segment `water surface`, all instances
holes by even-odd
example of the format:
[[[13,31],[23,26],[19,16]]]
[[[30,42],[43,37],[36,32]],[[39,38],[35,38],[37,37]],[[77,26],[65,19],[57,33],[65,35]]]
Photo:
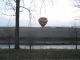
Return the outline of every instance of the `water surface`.
[[[32,49],[75,49],[76,47],[76,45],[35,45],[31,46]],[[29,45],[20,45],[20,48],[23,49],[30,49],[30,47]],[[0,48],[3,49],[8,49],[9,47],[9,45],[5,44],[4,45],[0,45]],[[12,50],[15,46],[16,45],[10,45],[10,47]],[[77,45],[78,49],[80,49],[80,45]]]

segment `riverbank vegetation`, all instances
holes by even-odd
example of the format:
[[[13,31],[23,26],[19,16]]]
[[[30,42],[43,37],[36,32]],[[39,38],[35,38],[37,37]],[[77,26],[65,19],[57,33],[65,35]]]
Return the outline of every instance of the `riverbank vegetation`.
[[[38,49],[34,50],[34,49],[31,50],[27,49],[29,50],[25,49],[17,49],[19,50],[11,49],[0,49],[0,60],[80,60],[80,50],[77,50],[73,49],[75,50],[69,49],[70,50],[64,49]]]

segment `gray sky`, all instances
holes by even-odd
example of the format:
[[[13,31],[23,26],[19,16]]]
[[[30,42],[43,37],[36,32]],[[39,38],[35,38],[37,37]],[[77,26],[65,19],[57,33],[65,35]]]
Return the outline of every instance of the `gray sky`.
[[[73,3],[72,0],[54,0],[53,3],[53,4],[47,0],[45,0],[45,4],[42,3],[42,1],[38,0],[33,0],[35,1],[29,0],[24,0],[24,6],[22,2],[21,5],[26,7],[27,8],[31,9],[31,14],[32,12],[31,19],[31,24],[30,21],[29,14],[27,10],[23,9],[20,9],[20,11],[24,11],[20,13],[20,26],[27,26],[40,27],[40,23],[39,25],[38,20],[40,17],[47,17],[48,18],[48,22],[46,26],[65,26],[63,27],[68,26],[73,26],[75,22],[75,19],[77,21],[77,25],[79,25],[79,21],[80,17],[79,19],[80,13],[79,8],[75,7],[73,7]],[[0,16],[0,26],[15,26],[15,16],[10,16],[2,15],[2,11],[4,14],[4,11],[6,12],[5,13],[11,15],[9,14],[13,14],[15,13],[11,10],[5,10],[6,9],[7,9],[4,3],[2,3],[2,0],[0,0],[0,13],[1,11]],[[43,5],[41,9],[41,12],[40,10],[41,4]]]

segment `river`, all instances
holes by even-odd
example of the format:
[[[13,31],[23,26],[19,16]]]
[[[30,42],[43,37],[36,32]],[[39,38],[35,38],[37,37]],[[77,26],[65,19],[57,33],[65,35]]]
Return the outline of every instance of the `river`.
[[[31,46],[32,49],[75,49],[76,47],[76,45],[35,45]],[[5,45],[0,45],[0,49],[9,49],[9,45],[3,44]],[[20,48],[23,49],[30,49],[30,47],[29,45],[20,45]],[[10,49],[14,49],[15,45],[10,45]],[[77,45],[77,48],[80,49],[80,45]]]

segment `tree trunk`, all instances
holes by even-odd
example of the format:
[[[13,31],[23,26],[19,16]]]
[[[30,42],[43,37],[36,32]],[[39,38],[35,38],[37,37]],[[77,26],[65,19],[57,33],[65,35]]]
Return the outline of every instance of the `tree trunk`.
[[[16,21],[15,34],[15,49],[19,49],[19,10],[20,0],[16,0]]]

